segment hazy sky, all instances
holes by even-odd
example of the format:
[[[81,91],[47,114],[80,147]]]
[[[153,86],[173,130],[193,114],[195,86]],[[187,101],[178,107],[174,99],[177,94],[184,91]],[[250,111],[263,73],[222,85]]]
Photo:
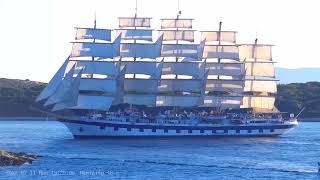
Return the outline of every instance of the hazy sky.
[[[0,31],[1,37],[0,50],[0,77],[26,79],[48,82],[69,54],[71,50],[71,42],[75,36],[74,26],[93,27],[94,11],[97,15],[97,26],[101,28],[116,28],[118,16],[134,16],[135,0],[0,0]],[[223,30],[238,30],[237,42],[242,43],[252,43],[257,35],[259,42],[274,44],[273,55],[274,60],[278,62],[277,66],[290,68],[309,67],[320,67],[320,60],[317,53],[320,52],[320,9],[320,1],[313,0],[197,0],[180,0],[180,7],[183,17],[194,18],[194,27],[198,30],[217,30],[219,20],[223,21]],[[138,15],[153,17],[153,28],[158,29],[160,25],[158,19],[166,17],[175,17],[177,13],[178,0],[138,0]]]

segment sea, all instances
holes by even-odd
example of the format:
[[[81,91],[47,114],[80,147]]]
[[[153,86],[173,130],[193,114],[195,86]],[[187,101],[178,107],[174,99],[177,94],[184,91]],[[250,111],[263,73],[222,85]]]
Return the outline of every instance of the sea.
[[[294,130],[284,135],[278,137],[240,138],[217,138],[213,137],[207,138],[133,138],[101,139],[97,140],[91,139],[75,139],[63,124],[55,121],[0,121],[0,149],[18,152],[24,152],[41,156],[31,164],[27,164],[20,166],[0,167],[0,179],[11,180],[28,179],[32,180],[53,179],[65,180],[74,179],[78,180],[93,179],[136,179],[140,180],[171,179],[216,179],[220,180],[249,179],[320,179],[317,162],[320,162],[320,122],[303,122]]]

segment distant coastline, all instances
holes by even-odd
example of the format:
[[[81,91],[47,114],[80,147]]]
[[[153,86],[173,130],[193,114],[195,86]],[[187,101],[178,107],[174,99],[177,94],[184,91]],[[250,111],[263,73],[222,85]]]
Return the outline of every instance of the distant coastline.
[[[48,117],[0,117],[0,121],[53,121],[57,119],[50,117],[46,118]]]
[[[320,117],[315,117],[317,118],[299,118],[298,121],[301,122],[320,122]]]
[[[276,67],[275,70],[277,79],[279,79],[279,83],[281,84],[298,83],[304,83],[312,81],[320,81],[320,76],[318,75],[320,71],[320,68],[299,68],[293,69]]]

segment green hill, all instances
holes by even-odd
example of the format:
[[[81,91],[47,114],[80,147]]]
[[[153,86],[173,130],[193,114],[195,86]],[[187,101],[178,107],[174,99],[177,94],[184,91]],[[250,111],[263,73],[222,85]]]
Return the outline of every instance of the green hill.
[[[302,117],[320,117],[320,82],[308,82],[306,83],[300,83],[282,84],[278,85],[278,96],[276,100],[276,106],[277,106],[279,110],[286,112],[292,112],[297,113],[304,107],[306,108],[302,115],[304,116]]]
[[[41,91],[46,85],[46,83],[36,82],[34,81],[24,80],[8,79],[0,78],[0,117],[17,117],[22,116],[26,117],[39,116],[44,116],[44,114],[31,110],[30,111],[30,106],[35,105],[34,100]]]
[[[9,79],[0,78],[0,117],[8,117],[31,116],[45,116],[38,112],[31,110],[29,106],[36,106],[34,100],[41,91],[46,85],[46,83],[36,82],[27,80],[23,80]],[[303,107],[307,107],[306,108],[302,115],[304,117],[320,117],[320,82],[308,82],[306,83],[300,83],[282,84],[278,85],[278,96],[276,100],[276,105],[280,111],[288,112],[297,114]]]

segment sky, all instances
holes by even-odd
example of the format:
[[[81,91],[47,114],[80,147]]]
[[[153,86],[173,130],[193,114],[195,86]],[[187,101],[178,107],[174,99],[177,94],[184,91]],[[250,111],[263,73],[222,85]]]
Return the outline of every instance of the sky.
[[[117,17],[133,16],[135,12],[135,0],[0,0],[0,32],[1,36],[0,49],[0,78],[28,79],[37,81],[48,82],[71,52],[71,43],[75,36],[75,27],[93,27],[94,13],[96,12],[97,28],[117,28],[118,22]],[[273,44],[273,59],[277,62],[276,66],[288,68],[315,67],[320,67],[320,60],[318,56],[320,49],[320,10],[319,12],[320,2],[316,0],[209,0],[180,0],[179,8],[182,12],[182,17],[194,19],[194,28],[198,30],[217,30],[219,21],[223,22],[222,30],[237,30],[237,43],[253,43],[256,36],[260,43]],[[159,19],[175,17],[178,10],[178,0],[138,0],[138,16],[153,17],[152,23],[154,29],[160,29]]]

